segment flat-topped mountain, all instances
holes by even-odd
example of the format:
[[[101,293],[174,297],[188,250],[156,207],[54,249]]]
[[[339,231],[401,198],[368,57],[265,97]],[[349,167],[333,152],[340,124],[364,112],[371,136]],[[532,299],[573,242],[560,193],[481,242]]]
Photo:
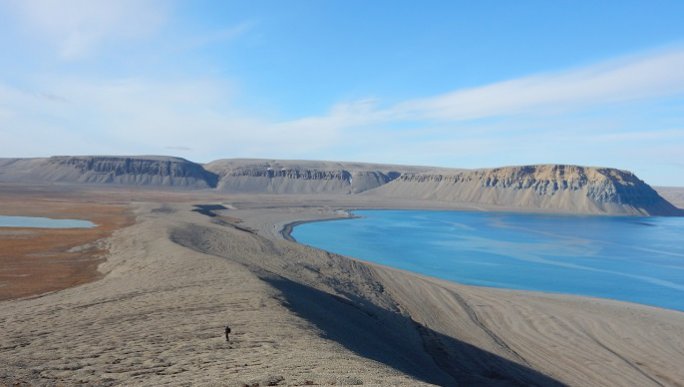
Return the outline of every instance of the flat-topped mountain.
[[[297,194],[310,193],[323,193],[354,194],[377,188],[399,177],[402,173],[423,171],[429,168],[363,163],[318,161],[274,160],[246,159],[227,159],[210,162],[204,167],[219,176],[218,190],[229,192],[252,192]]]
[[[47,158],[23,159],[0,159],[0,182],[53,183],[67,183],[110,184],[144,186],[162,186],[192,188],[210,188],[216,186],[217,176],[207,171],[200,165],[181,158],[157,156],[136,156],[132,157],[118,156],[55,156]]]
[[[405,198],[472,203],[509,207],[557,210],[576,213],[598,213],[644,215],[677,215],[680,211],[664,199],[648,185],[630,172],[609,168],[601,168],[566,165],[535,165],[473,170],[409,173],[403,174],[394,181],[369,193],[386,197]]]
[[[202,165],[181,158],[157,156],[61,156],[46,158],[24,159],[0,159],[0,182],[23,183],[99,184],[207,189],[228,193],[315,194],[355,195],[469,204],[480,204],[489,208],[543,210],[558,212],[592,214],[649,215],[681,215],[682,211],[673,206],[648,185],[630,172],[609,168],[586,167],[570,165],[538,165],[469,170],[347,162],[246,159],[232,159],[218,160]]]

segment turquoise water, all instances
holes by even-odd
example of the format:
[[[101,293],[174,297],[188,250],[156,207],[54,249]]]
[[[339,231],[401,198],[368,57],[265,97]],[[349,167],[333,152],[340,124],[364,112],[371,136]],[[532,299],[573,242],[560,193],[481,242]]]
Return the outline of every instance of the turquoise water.
[[[96,226],[92,222],[83,220],[69,219],[55,219],[40,217],[9,216],[0,215],[0,227],[18,227],[41,228],[90,228]]]
[[[656,217],[596,217],[449,211],[374,211],[355,211],[362,218],[309,223],[297,226],[291,235],[299,242],[344,255],[466,284],[582,295],[622,300],[684,311],[684,218]]]

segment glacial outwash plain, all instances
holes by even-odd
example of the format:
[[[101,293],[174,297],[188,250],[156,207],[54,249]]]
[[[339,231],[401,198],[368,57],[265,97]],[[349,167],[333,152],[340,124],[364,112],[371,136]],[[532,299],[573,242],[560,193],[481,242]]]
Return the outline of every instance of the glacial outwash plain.
[[[0,159],[0,214],[91,220],[99,226],[85,231],[0,228],[0,385],[225,385],[234,386],[308,385],[675,386],[684,384],[684,312],[595,298],[467,286],[373,264],[301,245],[291,240],[288,232],[299,222],[349,217],[349,209],[451,209],[481,211],[511,211],[593,215],[682,216],[682,191],[676,188],[654,189],[627,170],[567,165],[537,165],[468,170],[346,162],[227,159],[200,165],[181,158],[154,156],[62,156],[30,159]],[[230,342],[225,341],[225,326],[231,327]]]

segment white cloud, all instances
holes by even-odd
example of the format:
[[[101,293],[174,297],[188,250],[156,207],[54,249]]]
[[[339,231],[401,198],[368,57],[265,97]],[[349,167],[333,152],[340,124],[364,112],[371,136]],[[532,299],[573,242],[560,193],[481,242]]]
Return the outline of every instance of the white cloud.
[[[624,132],[602,133],[587,136],[591,141],[598,142],[631,142],[640,143],[648,141],[654,141],[659,142],[677,140],[684,140],[684,129],[665,129],[661,130],[645,130],[633,132]]]
[[[625,124],[626,119],[615,116],[625,108],[603,110],[599,115],[574,115],[577,109],[601,107],[619,102],[665,97],[684,92],[684,50],[671,50],[557,73],[532,76],[383,107],[380,100],[370,99],[338,103],[322,115],[283,120],[245,112],[237,108],[239,96],[231,83],[218,78],[153,80],[146,78],[125,78],[113,79],[68,77],[58,74],[30,79],[25,89],[0,85],[0,155],[24,156],[75,153],[171,153],[182,150],[184,157],[201,162],[223,157],[319,158],[476,167],[535,162],[567,162],[617,166],[638,171],[631,163],[639,165],[647,152],[665,162],[681,158],[683,133],[676,119]],[[473,121],[489,117],[504,117],[500,120]],[[646,142],[649,149],[640,148]]]
[[[184,39],[173,42],[173,47],[175,51],[189,50],[206,46],[220,44],[232,41],[239,37],[240,37],[252,30],[255,24],[253,21],[245,21],[232,26],[211,31],[199,35],[186,37]]]
[[[459,125],[464,122],[485,118],[519,116],[523,115],[532,116],[571,114],[575,111],[587,108],[603,107],[613,104],[678,95],[684,95],[684,55],[684,49],[680,48],[606,62],[567,71],[524,77],[468,89],[462,89],[432,97],[409,100],[387,107],[380,107],[380,101],[369,99],[340,103],[332,107],[327,114],[302,118],[283,124],[283,127],[294,126],[316,127],[342,131],[372,126],[384,127],[407,122],[439,122]]]
[[[102,44],[114,39],[134,39],[148,34],[157,29],[166,19],[168,10],[165,2],[154,0],[110,0],[104,1],[82,0],[15,0],[6,3],[12,11],[29,31],[50,42],[55,48],[60,57],[66,60],[77,59],[86,56]]]
[[[339,125],[324,125],[306,120],[280,123],[262,118],[245,115],[233,107],[232,88],[230,84],[216,79],[194,80],[180,80],[160,82],[137,78],[109,80],[96,80],[62,77],[44,77],[34,82],[44,88],[57,91],[62,100],[47,99],[41,93],[0,86],[0,106],[6,107],[7,112],[0,115],[0,128],[6,136],[33,131],[40,133],[41,143],[49,143],[53,150],[47,154],[63,153],[77,143],[83,145],[83,141],[73,142],[73,137],[81,137],[91,142],[122,148],[112,153],[123,153],[140,150],[144,153],[168,153],[169,146],[189,148],[184,154],[196,160],[208,160],[214,157],[262,155],[278,155],[286,157],[316,151],[336,143]],[[27,140],[22,147],[16,148],[16,141],[0,143],[0,154],[22,156],[45,154],[45,147]],[[102,146],[74,153],[93,153]]]
[[[672,95],[684,92],[684,49],[678,49],[653,54],[623,59],[557,73],[530,76],[469,89],[457,90],[453,92],[433,97],[408,101],[397,105],[390,109],[391,116],[397,118],[452,120],[466,120],[487,117],[530,113],[561,112],[596,105]]]

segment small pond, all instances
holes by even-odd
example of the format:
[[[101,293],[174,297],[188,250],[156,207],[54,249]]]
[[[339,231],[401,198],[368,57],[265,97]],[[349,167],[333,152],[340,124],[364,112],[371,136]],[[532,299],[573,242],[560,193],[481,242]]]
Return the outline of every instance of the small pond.
[[[0,227],[40,228],[58,228],[62,229],[69,228],[91,228],[97,226],[93,223],[85,220],[69,219],[55,219],[42,217],[10,216],[0,215]]]

